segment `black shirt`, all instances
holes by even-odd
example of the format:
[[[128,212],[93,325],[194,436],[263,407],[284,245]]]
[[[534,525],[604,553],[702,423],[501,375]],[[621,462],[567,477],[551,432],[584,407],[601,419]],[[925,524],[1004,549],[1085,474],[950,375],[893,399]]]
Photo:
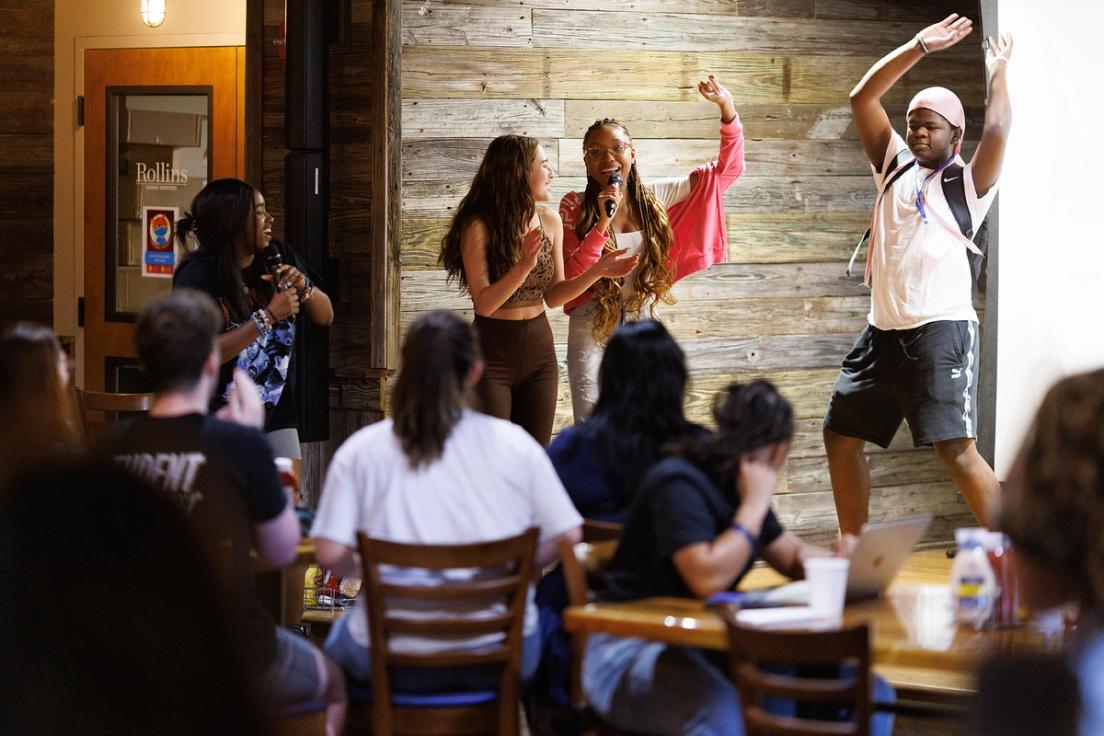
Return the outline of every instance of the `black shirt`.
[[[231,604],[236,612],[238,631],[261,668],[272,660],[275,652],[274,622],[255,599],[251,557],[253,524],[270,521],[280,514],[288,502],[275,468],[272,452],[264,436],[255,429],[195,413],[168,418],[142,417],[116,425],[98,446],[98,454],[109,457],[174,498],[184,510],[202,545],[212,554],[214,565],[225,573]]]
[[[262,349],[257,341],[250,346],[239,356],[228,361],[220,367],[219,381],[210,407],[213,412],[225,403],[225,394],[232,379],[234,366],[239,365],[245,368],[261,390],[266,412],[265,430],[269,432],[298,426],[295,387],[296,362],[293,358],[294,341],[301,330],[296,330],[297,316],[275,323],[272,334]],[[232,318],[223,288],[219,282],[215,256],[202,248],[184,259],[173,275],[173,288],[191,288],[210,294],[220,306],[225,320],[223,333],[238,327],[243,323]],[[277,240],[273,240],[286,263],[307,274],[314,283],[319,283],[299,255],[289,246]],[[286,360],[286,376],[281,375],[276,368],[277,363]],[[253,310],[267,306],[263,304],[254,304]]]
[[[657,464],[647,473],[629,514],[619,545],[605,575],[606,590],[601,597],[606,600],[629,600],[658,596],[694,597],[673,563],[673,555],[678,551],[698,542],[711,542],[730,527],[739,505],[736,489],[724,489],[718,481],[684,459],[670,458]],[[784,532],[772,510],[768,510],[759,537],[760,550],[769,545]],[[754,562],[754,555],[735,579],[737,584]]]

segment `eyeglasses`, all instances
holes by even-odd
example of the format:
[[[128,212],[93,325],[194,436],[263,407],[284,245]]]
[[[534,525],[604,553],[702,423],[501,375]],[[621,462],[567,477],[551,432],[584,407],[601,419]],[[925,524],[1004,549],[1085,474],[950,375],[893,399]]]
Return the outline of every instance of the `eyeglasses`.
[[[631,145],[625,144],[616,144],[609,148],[598,146],[589,146],[584,148],[584,155],[589,158],[593,159],[597,159],[601,157],[607,152],[611,153],[617,157],[631,150]]]

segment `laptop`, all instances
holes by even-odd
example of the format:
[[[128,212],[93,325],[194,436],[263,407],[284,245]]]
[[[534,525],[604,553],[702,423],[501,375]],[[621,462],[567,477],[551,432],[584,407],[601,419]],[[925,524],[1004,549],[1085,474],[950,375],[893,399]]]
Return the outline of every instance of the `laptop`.
[[[863,527],[850,561],[847,584],[846,600],[850,602],[879,596],[895,577],[912,550],[925,533],[932,519],[931,514],[911,518],[885,522],[867,523]],[[760,608],[809,604],[808,581],[801,580],[765,590],[741,592],[740,603],[745,608]]]

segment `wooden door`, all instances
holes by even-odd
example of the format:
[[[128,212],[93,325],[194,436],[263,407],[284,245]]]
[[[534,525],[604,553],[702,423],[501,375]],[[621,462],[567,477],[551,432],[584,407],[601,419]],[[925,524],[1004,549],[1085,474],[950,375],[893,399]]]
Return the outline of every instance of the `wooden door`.
[[[142,304],[171,288],[171,271],[182,253],[171,245],[175,220],[183,215],[191,196],[210,179],[243,175],[245,47],[87,50],[85,54],[84,201],[84,387],[91,390],[134,390],[133,321]]]

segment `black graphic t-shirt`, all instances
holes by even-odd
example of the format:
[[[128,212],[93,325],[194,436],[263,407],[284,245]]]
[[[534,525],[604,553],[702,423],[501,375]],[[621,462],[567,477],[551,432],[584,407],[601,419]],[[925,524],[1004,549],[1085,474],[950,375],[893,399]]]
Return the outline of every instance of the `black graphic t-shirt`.
[[[255,665],[262,667],[272,660],[275,650],[274,622],[255,599],[251,557],[253,524],[272,520],[282,512],[287,501],[275,468],[272,452],[264,436],[254,429],[194,413],[170,418],[143,417],[118,424],[101,442],[96,454],[110,458],[173,497],[187,515],[203,546],[209,550],[215,569],[223,571],[241,635],[255,658]]]
[[[239,367],[247,371],[259,388],[266,411],[265,431],[297,427],[297,411],[295,391],[295,363],[293,359],[296,331],[296,316],[275,323],[271,333],[264,337],[258,336],[235,359],[221,365],[219,383],[211,405],[212,411],[226,403],[226,395],[231,382],[234,367]],[[234,330],[243,323],[231,317],[224,292],[219,283],[215,258],[212,254],[201,249],[182,262],[174,275],[173,288],[191,288],[210,294],[221,307],[225,320],[222,332]],[[293,249],[280,241],[272,240],[280,251],[284,261],[304,273],[308,273],[307,266]],[[312,282],[318,281],[311,275]]]

